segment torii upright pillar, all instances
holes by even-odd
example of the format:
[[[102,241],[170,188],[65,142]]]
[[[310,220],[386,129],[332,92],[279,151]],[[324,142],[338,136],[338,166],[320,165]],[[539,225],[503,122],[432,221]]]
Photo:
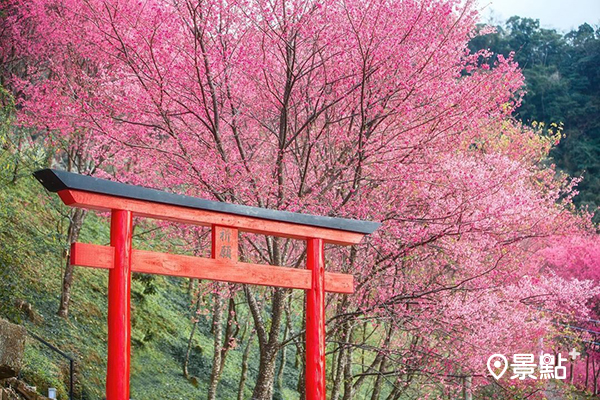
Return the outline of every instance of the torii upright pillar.
[[[325,272],[324,243],[343,245],[358,244],[364,236],[376,230],[380,223],[302,214],[217,202],[104,180],[57,170],[46,169],[35,172],[35,176],[50,192],[57,192],[64,203],[70,206],[111,212],[111,237],[110,246],[76,243],[71,244],[71,265],[109,269],[108,298],[108,347],[106,389],[107,400],[129,400],[131,326],[130,321],[130,298],[131,272],[138,272],[240,283],[283,287],[306,290],[306,400],[326,400],[325,349],[325,292],[353,293],[353,275]],[[132,249],[133,216],[207,226],[212,228],[212,247],[211,258],[194,257]],[[307,242],[307,269],[302,269],[238,262],[238,235],[239,231],[303,240]]]
[[[306,358],[307,362],[305,374],[306,390],[306,399],[325,399],[326,395],[325,368],[325,271],[324,244],[322,239],[307,239],[307,267],[311,272],[312,287],[306,292]],[[311,360],[311,366],[308,365],[308,360]]]
[[[133,223],[132,212],[123,210],[112,210],[111,215],[111,246],[114,250],[114,257],[113,268],[109,270],[108,297],[108,347],[107,362],[108,367],[106,379],[107,399],[116,398],[122,398],[129,399],[130,342],[131,335],[130,310],[131,270]]]

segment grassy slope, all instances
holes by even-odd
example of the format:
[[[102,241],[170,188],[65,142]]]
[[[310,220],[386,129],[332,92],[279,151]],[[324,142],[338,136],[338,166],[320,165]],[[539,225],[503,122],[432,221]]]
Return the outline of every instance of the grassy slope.
[[[0,160],[2,187],[0,194],[0,235],[2,266],[7,276],[0,289],[5,297],[2,316],[23,324],[31,331],[41,336],[78,359],[77,399],[102,399],[106,358],[106,301],[107,271],[76,267],[72,298],[70,319],[66,321],[56,316],[64,262],[62,258],[66,220],[60,216],[68,211],[59,202],[57,196],[50,196],[25,172],[15,185],[10,183],[10,168],[6,168],[6,160]],[[133,399],[183,399],[204,397],[207,381],[210,374],[213,341],[210,336],[207,318],[202,318],[197,331],[191,357],[190,374],[200,377],[197,388],[182,377],[181,367],[191,327],[187,280],[156,276],[152,282],[156,289],[155,294],[143,294],[146,285],[135,279],[132,288],[133,324],[131,390]],[[27,348],[26,363],[22,373],[25,379],[43,391],[50,386],[58,387],[60,394],[65,395],[68,378],[68,363],[55,356],[48,350],[30,340]],[[230,351],[219,389],[219,397],[225,399],[236,398],[242,352],[241,347]],[[106,217],[90,214],[86,219],[79,241],[103,244],[108,243],[108,222]],[[16,310],[13,304],[18,298],[31,304],[36,315],[36,322],[30,321],[22,311]],[[247,397],[255,377],[257,353],[252,356],[247,386]],[[295,375],[292,365],[285,382],[293,383]],[[286,390],[285,398],[298,397],[293,392]]]

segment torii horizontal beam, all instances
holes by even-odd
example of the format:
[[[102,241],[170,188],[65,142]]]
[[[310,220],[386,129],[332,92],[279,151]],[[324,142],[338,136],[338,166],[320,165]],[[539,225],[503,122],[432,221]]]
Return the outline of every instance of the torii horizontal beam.
[[[234,227],[241,231],[306,240],[310,238],[322,239],[327,243],[350,245],[359,243],[364,236],[376,230],[380,224],[375,222],[303,214],[213,201],[140,187],[52,169],[45,169],[34,173],[35,177],[50,191],[57,192],[66,205],[104,211],[119,209],[133,212],[134,216],[139,216],[205,226],[217,225]]]
[[[136,216],[204,226],[210,226],[214,225],[235,227],[241,231],[274,236],[305,240],[309,238],[319,238],[328,243],[343,245],[358,244],[365,235],[360,233],[344,231],[337,231],[332,229],[305,225],[298,225],[286,222],[269,220],[253,217],[245,217],[179,206],[151,203],[138,200],[123,198],[117,198],[107,195],[67,189],[58,192],[65,205],[102,211],[109,211],[113,209],[119,209],[130,211]]]
[[[131,267],[133,272],[165,275],[239,283],[281,287],[308,290],[312,288],[311,272],[305,269],[291,268],[267,265],[237,262],[226,259],[220,259],[188,256],[139,250],[134,249],[132,253]],[[72,265],[96,268],[110,269],[114,267],[114,247],[80,243],[71,244],[70,261]],[[353,276],[348,274],[325,272],[325,291],[329,292],[350,294],[354,292],[353,283]]]

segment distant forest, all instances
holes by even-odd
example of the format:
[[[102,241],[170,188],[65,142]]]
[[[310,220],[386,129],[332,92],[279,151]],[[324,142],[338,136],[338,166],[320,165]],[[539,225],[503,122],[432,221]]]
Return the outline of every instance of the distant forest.
[[[562,125],[565,136],[552,153],[553,160],[561,170],[573,176],[583,176],[583,181],[577,186],[580,193],[574,200],[578,206],[588,206],[591,212],[600,207],[600,27],[595,28],[588,24],[583,24],[576,30],[562,34],[553,29],[541,28],[538,20],[513,16],[503,25],[496,27],[496,33],[476,37],[470,42],[471,50],[489,49],[491,52],[507,56],[512,52],[523,71],[526,81],[526,93],[515,117],[526,123],[541,122],[548,126],[553,123]],[[600,213],[596,211],[594,222],[600,222]]]

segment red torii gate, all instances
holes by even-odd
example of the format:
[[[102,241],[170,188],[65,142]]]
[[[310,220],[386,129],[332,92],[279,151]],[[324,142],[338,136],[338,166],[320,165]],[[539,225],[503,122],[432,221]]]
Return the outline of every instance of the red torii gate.
[[[364,236],[373,232],[380,224],[375,222],[325,217],[259,208],[212,201],[145,188],[52,169],[35,171],[34,175],[49,192],[57,192],[64,203],[70,206],[111,212],[110,246],[76,243],[72,243],[70,260],[72,265],[109,269],[108,298],[108,350],[106,388],[106,400],[128,400],[130,372],[130,294],[131,272],[137,272],[300,289],[307,290],[306,317],[306,368],[305,379],[307,400],[326,400],[325,365],[325,321],[324,302],[325,292],[350,293],[354,291],[352,275],[325,272],[324,243],[350,245],[359,243]],[[138,216],[211,227],[212,243],[211,258],[185,256],[132,249],[133,216]],[[307,270],[238,262],[238,231],[248,232],[303,240],[307,240]]]

